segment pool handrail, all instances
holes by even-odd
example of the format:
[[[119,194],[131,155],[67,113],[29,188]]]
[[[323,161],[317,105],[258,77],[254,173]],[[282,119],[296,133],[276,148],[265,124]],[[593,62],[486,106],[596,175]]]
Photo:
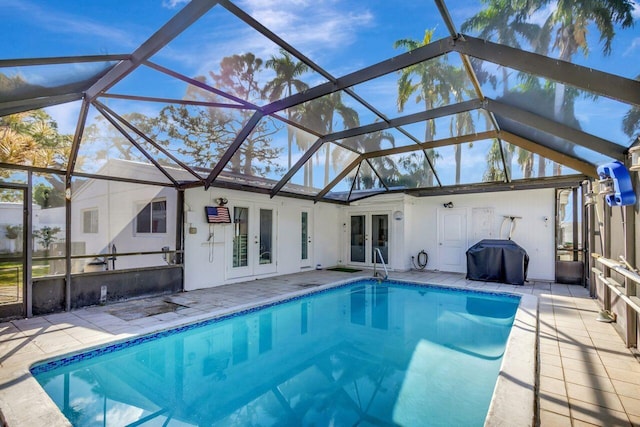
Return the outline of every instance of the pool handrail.
[[[388,272],[384,259],[380,250],[380,248],[375,248],[374,251],[374,271],[373,275],[374,277],[378,277],[377,266],[377,260],[379,255],[380,263],[381,263],[385,273],[383,279],[383,280],[387,280],[388,276]]]

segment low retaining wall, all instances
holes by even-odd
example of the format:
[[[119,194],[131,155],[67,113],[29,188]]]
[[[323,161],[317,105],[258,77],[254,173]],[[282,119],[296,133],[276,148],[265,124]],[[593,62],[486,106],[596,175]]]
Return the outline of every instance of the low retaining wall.
[[[141,296],[173,293],[182,290],[183,276],[183,270],[181,266],[163,266],[140,269],[114,270],[71,275],[71,309],[100,304],[103,285],[106,288],[106,303]],[[39,315],[64,311],[65,305],[65,276],[59,276],[33,279],[33,296],[32,309],[34,315]]]

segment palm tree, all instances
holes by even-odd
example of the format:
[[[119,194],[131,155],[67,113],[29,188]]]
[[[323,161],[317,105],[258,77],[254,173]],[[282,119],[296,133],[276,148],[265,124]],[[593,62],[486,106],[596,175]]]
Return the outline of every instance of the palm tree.
[[[538,25],[525,22],[526,10],[522,7],[517,7],[520,3],[509,0],[482,0],[482,3],[486,5],[480,12],[468,19],[461,26],[461,31],[466,32],[472,30],[477,31],[477,36],[481,38],[494,41],[498,43],[517,48],[521,48],[520,40],[525,40],[533,44],[534,50],[538,50],[537,46],[542,42],[541,38],[542,34]],[[508,72],[505,67],[501,67],[503,76],[502,80],[503,90],[503,96],[509,91],[508,81]]]
[[[361,151],[365,153],[381,150],[384,142],[386,141],[393,147],[395,147],[395,139],[392,133],[383,131],[379,131],[362,135],[356,138],[356,144]],[[388,182],[394,180],[397,173],[396,165],[390,157],[387,156],[383,157],[377,157],[370,159],[371,164],[381,178]],[[374,188],[377,177],[372,171],[371,175],[362,181],[365,184],[364,189]],[[361,182],[357,181],[358,185]]]
[[[500,152],[500,142],[497,138],[493,138],[493,142],[487,155],[487,168],[484,173],[483,178],[483,182],[498,181],[503,181],[506,179],[504,170],[502,162],[502,156]]]
[[[575,1],[557,1],[557,6],[551,13],[543,26],[542,31],[548,34],[555,34],[551,49],[557,49],[559,59],[570,62],[575,54],[580,50],[586,57],[589,52],[587,38],[588,26],[595,25],[600,34],[600,40],[603,44],[602,52],[606,56],[610,54],[616,25],[626,28],[633,26],[633,18],[634,2],[630,0],[573,0]],[[565,109],[563,109],[565,94],[565,84],[556,83],[554,113],[557,121],[563,122]],[[541,9],[551,4],[551,0],[538,0],[533,2],[533,10]]]
[[[62,134],[58,131],[58,126],[55,120],[43,110],[34,110],[26,112],[18,113],[0,117],[0,162],[26,165],[43,168],[49,168],[64,169],[68,160],[72,143],[72,135]],[[47,179],[58,191],[64,191],[64,183],[58,175],[48,174]]]
[[[347,129],[359,126],[359,116],[357,111],[343,103],[341,92],[334,92],[315,100],[304,103],[296,107],[293,117],[304,126],[326,135],[334,132],[334,122],[336,119],[336,115],[340,117],[344,128]],[[325,154],[324,175],[324,185],[326,186],[329,182],[331,159],[332,161],[331,144],[325,143],[322,148]],[[320,149],[316,153],[317,159],[320,154]],[[308,177],[311,184],[312,184],[312,177]]]
[[[409,188],[415,188],[433,186],[433,174],[426,155],[422,150],[417,150],[401,158],[398,162],[398,166],[402,167],[407,172],[402,175],[398,174],[394,185],[403,186]],[[440,154],[431,149],[429,155],[433,162],[440,158]]]
[[[475,133],[475,125],[471,112],[467,111],[467,112],[460,113],[451,118],[450,128],[452,136],[456,136],[467,135]],[[455,172],[455,183],[456,185],[460,184],[461,176],[461,166],[462,144],[454,144]],[[473,148],[473,142],[469,143],[469,148]]]
[[[534,159],[533,154],[528,151],[520,148],[517,152],[517,163],[521,166],[523,173],[523,178],[527,179],[532,177],[533,169]]]
[[[275,101],[283,97],[291,96],[294,92],[294,87],[297,92],[301,92],[308,89],[308,85],[298,78],[308,71],[308,66],[300,61],[296,62],[290,53],[283,49],[280,49],[280,57],[273,56],[265,62],[265,67],[272,69],[276,72],[276,76],[266,84],[262,91],[263,95],[271,102]],[[288,168],[290,169],[292,165],[292,142],[294,134],[292,129],[289,126],[287,135],[288,141]],[[287,118],[291,121],[293,114],[292,109],[287,109]]]
[[[623,130],[631,139],[632,143],[637,139],[635,138],[640,138],[640,106],[634,106],[625,114],[622,125],[623,125]],[[635,78],[640,81],[640,74]]]
[[[405,68],[399,72],[398,87],[398,98],[397,103],[398,111],[402,112],[406,104],[415,93],[415,103],[423,103],[426,111],[433,109],[450,101],[450,87],[447,74],[449,69],[443,57],[422,62]],[[425,31],[424,38],[420,41],[405,39],[398,40],[394,44],[395,48],[404,47],[408,52],[427,45],[432,41],[434,29]],[[435,123],[432,119],[426,122],[424,142],[432,141],[435,134]],[[427,185],[432,186],[434,177],[433,171],[429,168],[427,172]],[[428,149],[427,153],[434,165],[437,155],[434,149]]]
[[[541,32],[538,25],[524,22],[527,15],[525,6],[511,0],[481,0],[487,6],[463,23],[460,28],[464,32],[472,30],[477,32],[478,37],[493,40],[498,43],[517,48],[522,48],[520,41],[527,41],[532,44],[535,51],[539,51],[541,45],[548,45],[545,33]],[[509,93],[509,74],[507,68],[501,66],[502,74],[502,86],[503,98]],[[499,154],[500,147],[498,140],[494,140],[488,156],[492,156],[492,152]],[[504,152],[506,166],[510,168],[514,151]],[[489,168],[494,167],[491,159],[487,159]],[[495,176],[494,172],[487,171],[488,176]],[[478,73],[478,79],[482,77],[484,73]],[[512,176],[509,171],[507,176]],[[502,174],[503,179],[507,177]]]
[[[322,119],[318,111],[319,105],[311,101],[296,106],[292,108],[291,118],[295,121],[312,130],[317,130],[323,128]],[[306,152],[318,138],[308,133],[297,128],[294,131],[295,141],[301,152]],[[303,176],[304,186],[309,187],[313,187],[313,160],[309,159],[305,164],[303,168]]]
[[[458,67],[448,66],[447,71],[449,85],[451,93],[455,102],[459,103],[464,101],[465,96],[475,96],[475,89],[469,84],[466,72],[463,68]],[[460,136],[475,133],[475,124],[471,111],[466,111],[452,116],[450,122],[450,136]],[[456,169],[455,174],[455,185],[460,184],[461,174],[461,166],[462,144],[454,144],[454,153]],[[473,148],[473,143],[469,143],[469,148]]]

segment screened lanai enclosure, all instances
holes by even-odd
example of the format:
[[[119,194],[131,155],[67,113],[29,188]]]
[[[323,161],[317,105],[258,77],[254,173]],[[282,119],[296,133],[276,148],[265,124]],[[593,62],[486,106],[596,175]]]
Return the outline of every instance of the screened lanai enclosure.
[[[640,136],[640,44],[637,25],[640,7],[634,0],[574,2],[536,1],[288,2],[147,0],[134,2],[10,2],[5,5],[4,39],[0,69],[0,313],[4,318],[48,313],[140,295],[210,287],[241,280],[338,265],[366,269],[380,262],[395,270],[419,268],[464,272],[464,251],[483,238],[515,239],[531,254],[530,278],[589,286],[605,308],[624,316],[627,345],[637,343],[636,231],[637,204],[607,204],[605,196],[619,189],[598,167],[620,163],[631,170],[630,185],[638,186],[633,153]]]

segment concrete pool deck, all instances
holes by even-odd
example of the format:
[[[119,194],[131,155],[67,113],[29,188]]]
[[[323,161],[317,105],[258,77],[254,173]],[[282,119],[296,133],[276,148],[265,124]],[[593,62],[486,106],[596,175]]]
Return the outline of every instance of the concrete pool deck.
[[[135,300],[104,306],[79,309],[70,312],[0,323],[0,412],[9,426],[60,426],[69,424],[29,373],[29,368],[34,362],[114,341],[212,317],[256,305],[265,301],[315,289],[323,285],[364,275],[370,276],[370,272],[352,273],[316,270],[307,272],[251,281],[209,289]],[[599,308],[583,287],[531,281],[524,286],[518,286],[465,280],[462,274],[412,271],[391,273],[389,278],[482,290],[537,295],[539,313],[537,338],[539,342],[536,410],[540,426],[598,425],[617,426],[640,425],[640,364],[616,332],[613,325],[595,321]],[[516,425],[506,420],[494,419],[493,425]],[[517,396],[510,396],[516,418]],[[508,396],[497,399],[501,405],[509,405]]]

